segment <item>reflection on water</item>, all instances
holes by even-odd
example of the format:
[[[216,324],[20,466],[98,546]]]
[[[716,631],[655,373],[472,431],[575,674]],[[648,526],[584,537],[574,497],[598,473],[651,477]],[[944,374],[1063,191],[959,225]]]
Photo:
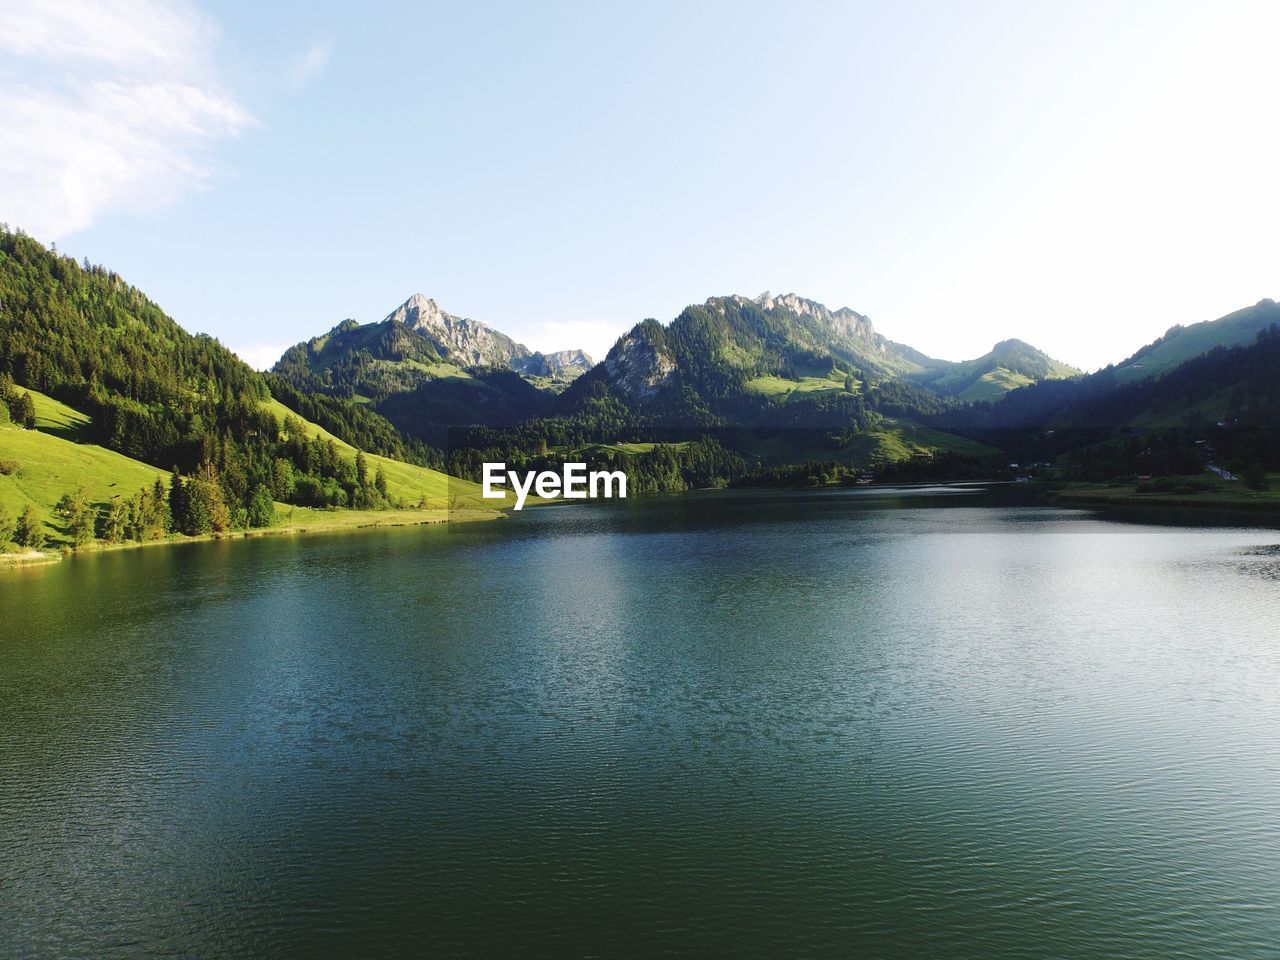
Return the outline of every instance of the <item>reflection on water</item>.
[[[0,581],[0,956],[281,955],[655,955],[1248,958],[1274,956],[1280,930],[1280,596],[1275,585],[1280,533],[1257,529],[1175,529],[1102,523],[1079,511],[990,505],[982,492],[855,491],[710,495],[531,510],[503,524],[194,545],[83,557]]]

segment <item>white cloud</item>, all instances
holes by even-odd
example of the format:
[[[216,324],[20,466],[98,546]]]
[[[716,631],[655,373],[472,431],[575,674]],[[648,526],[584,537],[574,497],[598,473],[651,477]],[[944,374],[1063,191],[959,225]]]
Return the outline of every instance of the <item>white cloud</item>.
[[[0,53],[8,55],[0,74],[0,128],[6,148],[0,154],[0,218],[46,241],[86,228],[104,211],[149,209],[209,183],[214,174],[204,154],[210,142],[237,134],[255,121],[222,85],[210,55],[217,29],[202,13],[180,2],[167,4],[152,0],[8,0],[0,12]]]
[[[309,80],[323,72],[327,68],[333,49],[333,40],[317,40],[293,62],[291,73],[291,79],[295,88],[299,88],[306,84]]]
[[[232,347],[232,352],[256,370],[268,370],[277,362],[292,343],[282,344],[259,344],[240,347]]]

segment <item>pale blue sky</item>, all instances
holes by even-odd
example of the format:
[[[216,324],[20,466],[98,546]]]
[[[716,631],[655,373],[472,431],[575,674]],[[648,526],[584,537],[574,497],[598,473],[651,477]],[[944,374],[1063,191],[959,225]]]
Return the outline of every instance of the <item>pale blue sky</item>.
[[[1176,322],[1193,323],[1280,293],[1278,4],[1021,2],[514,4],[207,2],[175,5],[152,0],[13,0],[0,15],[0,126],[13,149],[0,158],[0,218],[123,273],[190,329],[212,333],[258,362],[346,317],[376,321],[416,290],[542,350],[583,346],[599,359],[615,337],[646,315],[669,321],[684,305],[717,294],[791,291],[869,314],[882,333],[932,354],[959,360],[1016,335],[1084,368],[1120,359]]]

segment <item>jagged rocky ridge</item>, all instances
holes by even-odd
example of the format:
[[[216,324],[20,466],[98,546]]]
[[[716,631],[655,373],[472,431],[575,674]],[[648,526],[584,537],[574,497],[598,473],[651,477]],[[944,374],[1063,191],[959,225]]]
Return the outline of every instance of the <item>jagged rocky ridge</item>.
[[[530,350],[510,337],[478,321],[450,314],[441,309],[435,301],[416,292],[381,322],[385,324],[399,324],[426,337],[432,344],[441,359],[462,367],[483,366],[506,367],[531,376],[571,378],[590,368],[594,364],[583,350],[567,350],[546,354]]]
[[[1004,340],[983,357],[960,363],[936,359],[878,334],[869,318],[846,307],[835,310],[793,293],[779,296],[766,292],[754,298],[735,295],[709,298],[704,304],[689,307],[667,326],[647,319],[619,339],[595,373],[634,401],[647,402],[678,381],[700,392],[743,388],[755,378],[774,376],[793,379],[815,374],[826,377],[835,367],[864,384],[898,380],[928,388],[932,392],[965,400],[991,399],[1010,389],[1044,379],[1076,376],[1080,373],[1019,340]]]
[[[379,322],[362,325],[348,319],[325,334],[292,347],[275,366],[274,372],[292,379],[317,378],[322,386],[337,388],[348,386],[359,391],[362,384],[378,393],[408,391],[424,381],[453,373],[449,370],[432,368],[443,363],[459,370],[481,367],[508,369],[530,377],[569,381],[589,369],[594,363],[582,350],[568,350],[545,354],[533,350],[481,322],[447,313],[432,299],[416,293]]]

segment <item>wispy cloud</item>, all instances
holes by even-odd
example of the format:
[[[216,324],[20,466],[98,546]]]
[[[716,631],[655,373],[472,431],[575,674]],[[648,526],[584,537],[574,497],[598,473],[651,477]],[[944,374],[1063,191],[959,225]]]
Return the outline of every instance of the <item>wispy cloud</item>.
[[[295,88],[299,88],[303,86],[310,80],[324,71],[328,66],[333,48],[333,40],[316,40],[304,52],[295,59],[290,72],[290,78]]]
[[[0,9],[0,51],[6,62],[0,69],[0,127],[6,147],[0,152],[0,218],[43,239],[56,239],[86,227],[107,210],[152,208],[208,183],[214,175],[206,154],[209,142],[236,135],[255,121],[221,82],[210,54],[218,34],[212,21],[190,5],[152,0],[8,0]]]

